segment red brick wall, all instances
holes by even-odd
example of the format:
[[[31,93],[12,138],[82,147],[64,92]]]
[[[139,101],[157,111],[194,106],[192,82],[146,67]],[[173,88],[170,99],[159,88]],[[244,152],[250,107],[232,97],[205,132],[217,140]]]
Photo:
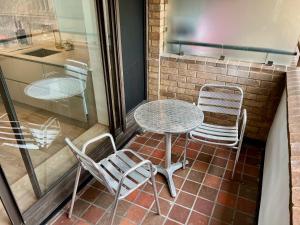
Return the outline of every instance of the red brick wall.
[[[191,102],[197,102],[199,91],[201,86],[206,83],[222,84],[227,85],[239,85],[244,91],[244,106],[247,110],[248,114],[248,120],[246,132],[246,136],[257,139],[266,140],[267,135],[275,114],[285,83],[285,73],[277,70],[282,68],[267,67],[261,71],[257,67],[252,66],[248,63],[244,63],[237,66],[238,62],[233,62],[228,64],[226,69],[226,62],[215,63],[215,59],[196,58],[198,60],[192,60],[181,57],[178,59],[174,57],[166,57],[162,56],[161,61],[160,86],[158,96],[160,99],[171,98],[179,99]],[[205,59],[207,61],[205,66]]]
[[[166,0],[149,0],[148,9],[148,16],[149,14],[148,23],[148,37],[149,41],[148,50],[148,98],[151,100],[159,99],[157,95],[159,88],[159,56],[163,50],[164,32],[165,10],[165,6]]]
[[[291,200],[290,204],[292,213],[293,225],[300,225],[300,70],[296,71],[287,73],[287,86],[288,118],[288,126],[290,149],[290,160],[291,182]]]

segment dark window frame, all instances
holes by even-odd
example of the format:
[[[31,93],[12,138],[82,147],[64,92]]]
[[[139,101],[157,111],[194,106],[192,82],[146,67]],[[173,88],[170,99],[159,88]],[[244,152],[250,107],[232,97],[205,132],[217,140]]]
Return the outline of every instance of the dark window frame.
[[[119,90],[120,108],[121,126],[121,130],[118,130],[118,133],[122,132],[126,132],[127,127],[127,123],[130,123],[130,121],[126,121],[131,118],[130,113],[134,111],[138,106],[133,109],[126,114],[125,95],[124,83],[123,68],[122,52],[121,37],[120,18],[119,5],[119,0],[108,1],[108,4],[110,23],[109,22],[111,33],[112,49],[113,59],[115,67],[114,68],[114,72],[116,75],[116,81],[118,84],[120,89]],[[149,39],[148,34],[148,8],[149,0],[142,0],[145,2],[144,5],[144,54],[145,66],[144,70],[145,80],[145,85],[144,91],[145,102],[148,98],[148,43]]]

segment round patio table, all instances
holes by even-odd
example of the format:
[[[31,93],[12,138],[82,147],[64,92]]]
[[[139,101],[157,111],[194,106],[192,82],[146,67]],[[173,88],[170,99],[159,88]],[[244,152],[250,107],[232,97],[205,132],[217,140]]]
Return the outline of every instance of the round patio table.
[[[172,177],[173,173],[177,170],[185,166],[188,162],[184,157],[183,161],[171,164],[171,154],[172,144],[171,142],[172,134],[176,134],[187,133],[199,126],[200,126],[203,121],[204,116],[202,111],[196,106],[187,102],[178,100],[170,99],[165,100],[159,100],[150,102],[142,105],[137,108],[134,114],[134,117],[138,125],[144,129],[151,132],[164,134],[165,138],[166,146],[165,165],[164,167],[157,165],[158,172],[162,174],[166,177],[171,195],[174,197],[176,196],[176,189]]]

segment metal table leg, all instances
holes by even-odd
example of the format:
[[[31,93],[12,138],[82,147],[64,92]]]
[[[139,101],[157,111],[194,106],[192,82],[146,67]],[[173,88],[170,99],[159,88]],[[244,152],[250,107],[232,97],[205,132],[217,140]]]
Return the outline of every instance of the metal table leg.
[[[176,197],[176,189],[172,176],[175,171],[183,167],[184,163],[184,161],[179,162],[172,164],[171,163],[171,157],[172,143],[171,141],[172,135],[168,133],[166,133],[165,138],[166,146],[166,150],[165,167],[159,166],[157,166],[157,171],[163,175],[164,175],[168,183],[169,189],[172,197]],[[185,161],[185,164],[188,164],[188,161]]]

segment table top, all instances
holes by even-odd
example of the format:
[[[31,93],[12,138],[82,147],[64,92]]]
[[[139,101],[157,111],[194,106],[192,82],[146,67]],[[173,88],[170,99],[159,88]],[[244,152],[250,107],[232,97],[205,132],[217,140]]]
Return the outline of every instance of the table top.
[[[81,94],[81,93],[85,90],[86,86],[85,82],[82,80],[70,77],[51,77],[53,78],[48,78],[41,80],[36,81],[30,84],[25,87],[24,91],[26,95],[37,99],[46,100],[58,100],[67,98]]]
[[[159,133],[185,133],[190,131],[194,129],[200,125],[203,121],[204,116],[202,111],[196,106],[190,103],[184,101],[172,99],[168,99],[164,100],[160,100],[149,102],[138,107],[134,113],[134,117],[139,126],[148,131]]]

